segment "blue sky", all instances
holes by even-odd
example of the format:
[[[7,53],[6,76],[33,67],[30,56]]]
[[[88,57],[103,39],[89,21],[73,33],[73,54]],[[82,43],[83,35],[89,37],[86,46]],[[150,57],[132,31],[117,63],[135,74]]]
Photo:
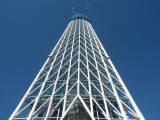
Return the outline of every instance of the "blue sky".
[[[140,109],[144,116],[148,120],[158,120],[160,112],[160,101],[159,103],[160,95],[159,96],[160,88],[160,81],[159,77],[160,73],[160,29],[160,1],[156,0],[91,0],[87,14],[90,19],[95,30],[108,54],[111,56],[112,60],[126,85]],[[75,6],[76,13],[83,12],[87,0],[0,0],[0,74],[0,93],[1,97],[0,102],[0,119],[4,120],[8,119],[11,114],[14,110],[30,85],[34,78],[45,61],[47,56],[52,50],[62,34],[67,25],[72,14],[71,7],[73,3]]]

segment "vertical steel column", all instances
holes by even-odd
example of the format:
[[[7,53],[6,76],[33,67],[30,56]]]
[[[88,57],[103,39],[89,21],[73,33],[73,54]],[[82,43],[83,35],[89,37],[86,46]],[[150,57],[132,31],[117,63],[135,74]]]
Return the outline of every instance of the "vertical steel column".
[[[43,70],[48,62],[50,58],[48,57],[46,61],[42,67],[37,75],[29,88],[23,97],[19,104],[15,110],[12,114],[10,118],[9,119],[9,120],[13,120],[16,115],[16,114],[20,109],[24,103],[28,95],[32,89],[33,87],[40,75]],[[51,56],[55,50],[56,48],[59,44],[59,43],[63,37],[66,32],[67,32],[67,28],[66,28],[63,34],[58,42],[52,51],[50,55]]]
[[[91,111],[90,113],[90,111],[82,98],[80,94],[79,97],[79,98],[83,105],[85,109],[91,118],[92,120],[96,120],[94,118],[94,115],[92,113]],[[85,20],[81,19],[79,21],[79,73],[80,71],[80,29],[81,31],[80,27],[81,28],[83,24],[80,24]],[[80,85],[80,80],[79,83]],[[86,52],[86,54],[87,54],[87,53]],[[79,77],[80,79],[80,76]]]
[[[122,80],[122,79],[114,66],[111,60],[110,59],[108,60],[114,70],[114,73],[115,71],[117,78],[118,76],[119,81],[121,84],[124,90],[127,95],[127,96],[129,99],[134,109],[138,115],[138,116],[140,119],[141,120],[145,120],[144,116],[143,116],[135,102],[129,92],[127,88]],[[108,56],[106,53],[107,57],[108,57]],[[104,48],[103,47],[103,49],[104,49]]]
[[[94,50],[93,46],[93,42],[92,44],[93,41],[91,41],[91,36],[89,33],[90,42],[91,42],[91,46],[93,50],[92,53],[93,51],[94,59],[96,64],[96,68],[98,75],[100,85],[103,99],[106,111],[105,111],[107,115],[107,118],[106,119],[110,120],[109,109],[108,111],[107,103],[105,99],[104,88],[103,90],[102,81],[101,80],[99,71],[96,59]],[[88,23],[87,26],[86,24],[87,28],[88,34],[89,32]],[[92,34],[93,35],[92,31],[90,31]],[[87,22],[86,21],[86,23],[87,23]]]
[[[52,62],[52,63],[46,77],[43,83],[39,93],[32,108],[28,116],[27,120],[31,120],[33,115],[32,115],[34,112],[38,103],[40,98],[42,94],[42,92],[48,79],[50,73],[52,69],[54,62]],[[70,28],[67,28],[67,32],[68,30]],[[57,52],[56,57],[58,53],[59,52]],[[56,58],[55,56],[54,61]],[[61,44],[62,46],[62,43]],[[60,51],[60,48],[59,49]]]
[[[144,116],[143,116],[135,102],[132,97],[124,83],[122,79],[117,71],[115,67],[110,59],[108,59],[108,61],[111,65],[115,73],[118,78],[118,79],[122,86],[124,90],[127,95],[127,96],[129,99],[134,109],[138,115],[138,116],[140,119],[141,120],[145,120]],[[109,57],[107,53],[103,47],[102,45],[103,52],[104,51],[106,56]],[[100,41],[99,43],[101,44]],[[98,40],[99,42],[99,39]]]
[[[91,84],[89,71],[88,55],[87,53],[88,53],[87,49],[86,40],[86,31],[85,33],[86,29],[84,27],[84,35],[85,47],[86,51],[85,49],[86,53],[86,56],[87,68],[88,79],[89,91],[90,95],[89,93],[90,97],[90,103],[91,113],[94,118],[93,105],[92,95]],[[84,19],[83,21],[83,28],[84,26]]]
[[[94,33],[94,30],[92,28],[90,24],[89,23],[91,30],[94,34],[94,37],[96,44],[98,49],[103,63],[105,67],[106,72],[109,78],[109,80],[111,84],[113,90],[117,101],[122,114],[123,119],[126,120],[127,120],[127,118],[126,114],[124,110],[121,102],[119,96],[117,92],[114,84],[111,77],[107,67],[106,67],[103,56],[102,55],[98,45],[96,39],[97,38],[96,33]],[[101,45],[101,47],[102,47],[102,46]]]
[[[114,73],[115,71],[117,78],[118,76],[119,81],[121,84],[124,90],[127,95],[127,96],[129,99],[134,109],[138,115],[138,116],[140,119],[141,120],[145,120],[144,116],[143,116],[135,102],[132,97],[124,83],[122,79],[114,66],[111,60],[110,59],[108,60],[114,70]],[[97,39],[103,50],[106,56],[109,57],[103,46],[100,41],[94,30],[92,26],[90,25],[92,29],[95,34]]]
[[[53,89],[51,97],[48,108],[47,113],[45,119],[46,120],[48,119],[51,108],[52,103],[53,101],[54,95],[58,81],[58,79],[60,72],[61,69],[60,68],[62,67],[62,63],[64,59],[64,57],[66,50],[69,40],[70,39],[68,39],[64,49],[65,49],[63,54],[61,55],[63,56],[61,61],[60,64],[60,65],[56,79],[54,88]],[[71,31],[71,26],[74,24],[71,22],[68,27],[69,31],[69,35]],[[62,47],[62,43],[61,45],[60,49]],[[66,33],[66,35],[67,35],[67,34]],[[64,36],[64,38],[65,38],[65,37]]]
[[[77,94],[79,97],[80,93],[80,20],[78,19],[79,26],[78,27],[79,31],[78,35],[79,33],[78,38],[79,36],[78,43],[79,43],[78,46],[78,75],[77,88]]]
[[[74,26],[72,27],[75,27],[71,29],[74,29],[74,33],[72,34],[74,34],[73,39],[71,51],[71,54],[69,66],[68,74],[67,78],[69,78],[67,80],[65,92],[64,101],[62,114],[66,113],[65,112],[67,99],[68,88],[69,80],[70,73],[71,65],[72,57],[73,49],[75,38],[75,33],[76,25],[77,21],[76,20],[72,21]]]

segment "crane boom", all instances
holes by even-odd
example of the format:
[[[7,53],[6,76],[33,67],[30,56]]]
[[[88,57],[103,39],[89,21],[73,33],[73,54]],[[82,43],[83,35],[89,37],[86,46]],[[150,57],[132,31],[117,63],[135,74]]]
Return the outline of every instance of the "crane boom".
[[[88,6],[89,6],[90,0],[88,0],[87,4],[86,5],[86,9],[85,7],[84,14],[88,13],[87,12]]]
[[[72,5],[73,15],[75,15],[75,11],[73,3]]]

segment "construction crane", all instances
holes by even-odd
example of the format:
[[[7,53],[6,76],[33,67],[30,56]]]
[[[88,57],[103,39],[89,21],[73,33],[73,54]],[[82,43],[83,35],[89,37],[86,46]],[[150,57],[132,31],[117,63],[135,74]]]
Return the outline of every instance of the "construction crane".
[[[75,11],[73,3],[72,5],[73,15],[75,15]]]
[[[88,7],[88,6],[90,2],[90,0],[88,0],[88,3],[87,1],[86,7],[84,11],[84,14],[86,14]]]
[[[89,7],[90,0],[88,0],[85,8],[84,13],[85,15],[87,13],[88,5]],[[73,3],[72,5],[73,15],[75,15],[75,9]]]

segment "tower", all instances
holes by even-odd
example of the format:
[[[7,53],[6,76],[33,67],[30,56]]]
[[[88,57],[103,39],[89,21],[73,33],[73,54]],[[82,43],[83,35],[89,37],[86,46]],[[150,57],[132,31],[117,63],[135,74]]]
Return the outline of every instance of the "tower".
[[[110,58],[103,47],[94,30],[86,14],[76,14],[72,16],[72,17],[66,29],[41,69],[31,85],[15,110],[9,119],[10,120],[76,120],[125,120],[145,120],[121,78],[113,64]]]

